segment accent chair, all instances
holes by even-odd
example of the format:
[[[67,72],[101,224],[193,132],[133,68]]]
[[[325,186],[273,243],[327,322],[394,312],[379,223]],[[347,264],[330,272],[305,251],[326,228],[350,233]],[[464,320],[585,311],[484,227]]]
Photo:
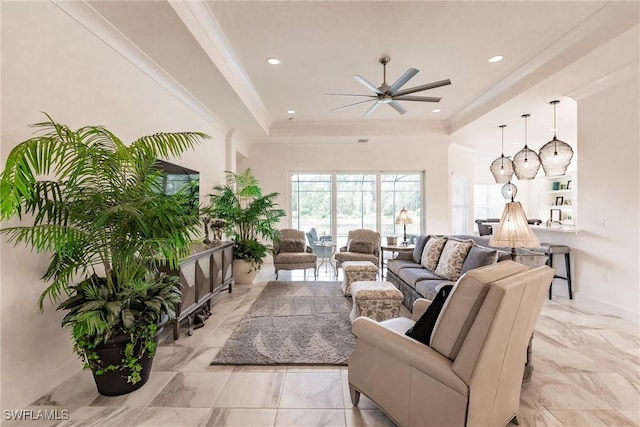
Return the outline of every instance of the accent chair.
[[[379,252],[381,241],[380,233],[371,230],[363,229],[350,230],[348,236],[347,245],[340,248],[340,251],[336,253],[334,257],[336,261],[336,278],[338,273],[338,269],[342,267],[342,263],[348,261],[369,261],[378,266],[379,264]]]
[[[316,268],[317,256],[312,253],[312,249],[306,245],[305,234],[303,231],[292,229],[281,229],[281,237],[279,242],[274,242],[274,248],[273,259],[276,277],[278,280],[278,272],[281,270],[294,270],[303,269],[306,281],[306,270],[310,268],[314,269],[314,278],[317,278]]]
[[[420,299],[414,303],[413,319],[401,317],[379,322],[363,317],[356,318],[352,327],[357,338],[355,349],[348,360],[348,379],[352,403],[357,406],[361,392],[366,395],[400,426],[504,426],[517,418],[528,344],[546,296],[554,271],[546,265],[531,269],[511,260],[469,271],[459,279],[441,309],[431,333],[423,343],[405,335],[428,308],[432,301]]]

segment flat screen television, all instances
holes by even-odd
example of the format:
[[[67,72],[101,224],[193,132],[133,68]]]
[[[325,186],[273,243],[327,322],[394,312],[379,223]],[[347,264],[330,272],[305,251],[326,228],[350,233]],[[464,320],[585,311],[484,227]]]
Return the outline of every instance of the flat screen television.
[[[161,187],[164,194],[171,195],[181,192],[185,192],[189,197],[191,201],[191,207],[198,210],[199,202],[199,173],[200,172],[162,160],[157,160],[154,165],[162,172],[163,180]]]

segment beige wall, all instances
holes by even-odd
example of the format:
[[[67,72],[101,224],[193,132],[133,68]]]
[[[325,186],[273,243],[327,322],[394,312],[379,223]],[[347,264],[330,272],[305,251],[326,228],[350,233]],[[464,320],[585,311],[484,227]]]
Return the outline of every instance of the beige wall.
[[[450,208],[447,202],[449,195],[448,148],[445,136],[435,135],[422,141],[378,144],[371,142],[365,144],[351,143],[306,143],[302,141],[294,143],[270,144],[252,144],[250,150],[250,155],[244,166],[253,168],[265,191],[281,193],[278,203],[289,212],[290,208],[289,173],[299,171],[311,172],[356,171],[425,171],[426,233],[448,233],[450,229]],[[291,220],[287,217],[282,222],[283,226],[289,226]]]
[[[90,124],[103,124],[125,141],[159,131],[203,131],[214,137],[176,162],[201,172],[201,196],[222,180],[226,157],[225,136],[216,131],[212,125],[193,113],[166,91],[49,2],[2,2],[2,104],[1,159],[3,163],[12,147],[31,136],[33,131],[27,125],[45,119],[40,111],[46,111],[56,120],[74,127]],[[81,368],[81,364],[73,354],[68,332],[59,326],[62,315],[47,304],[44,314],[40,314],[36,306],[37,298],[45,286],[40,279],[45,270],[48,256],[33,254],[23,247],[13,248],[3,238],[0,249],[1,329],[1,409],[17,409],[31,402]]]

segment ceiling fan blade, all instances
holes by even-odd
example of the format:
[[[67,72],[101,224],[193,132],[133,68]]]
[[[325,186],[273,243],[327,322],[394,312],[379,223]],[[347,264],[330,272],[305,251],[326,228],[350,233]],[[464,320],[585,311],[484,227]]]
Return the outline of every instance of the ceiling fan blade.
[[[414,68],[409,68],[405,73],[392,84],[388,91],[389,94],[392,95],[408,82],[412,78],[420,71]]]
[[[411,88],[399,91],[394,94],[396,96],[401,96],[425,90],[432,89],[451,84],[451,80],[447,79]]]
[[[337,94],[332,93],[328,94],[324,94],[327,96],[345,96],[360,97],[364,97],[377,98],[377,96],[376,95],[372,95],[354,94]]]
[[[378,106],[382,103],[376,102],[363,114],[362,118],[363,117],[366,117],[370,115],[374,110],[378,108]]]
[[[439,97],[435,97],[415,96],[406,95],[404,96],[394,96],[393,99],[396,100],[412,101],[429,102],[435,102],[435,103],[439,102],[443,98]]]
[[[377,94],[382,94],[382,92],[375,86],[367,80],[362,77],[363,76],[357,75],[353,75],[354,80],[355,79],[370,90],[371,90]]]
[[[373,101],[369,99],[367,100],[361,101],[343,106],[336,108],[335,108],[330,111],[336,111],[340,110],[354,106],[368,102],[369,102]],[[376,103],[377,105],[377,102]]]
[[[394,108],[397,112],[401,114],[405,114],[407,111],[401,104],[394,100],[390,102],[389,101],[389,105]]]

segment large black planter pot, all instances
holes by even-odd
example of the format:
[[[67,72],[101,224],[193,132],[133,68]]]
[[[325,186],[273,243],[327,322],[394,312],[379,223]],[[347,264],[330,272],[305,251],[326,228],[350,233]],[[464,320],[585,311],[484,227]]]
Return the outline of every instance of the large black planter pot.
[[[93,376],[99,393],[106,396],[116,396],[126,394],[134,391],[142,387],[147,381],[150,374],[153,361],[153,357],[145,355],[141,361],[141,365],[142,369],[140,373],[141,380],[133,384],[127,381],[127,378],[131,373],[129,369],[114,371],[109,371],[99,375],[93,372]],[[101,366],[116,365],[121,364],[124,357],[124,349],[130,338],[128,334],[118,334],[113,336],[107,343],[97,347],[95,350],[101,362]],[[154,338],[157,346],[159,336],[163,330],[168,318],[159,324]]]

